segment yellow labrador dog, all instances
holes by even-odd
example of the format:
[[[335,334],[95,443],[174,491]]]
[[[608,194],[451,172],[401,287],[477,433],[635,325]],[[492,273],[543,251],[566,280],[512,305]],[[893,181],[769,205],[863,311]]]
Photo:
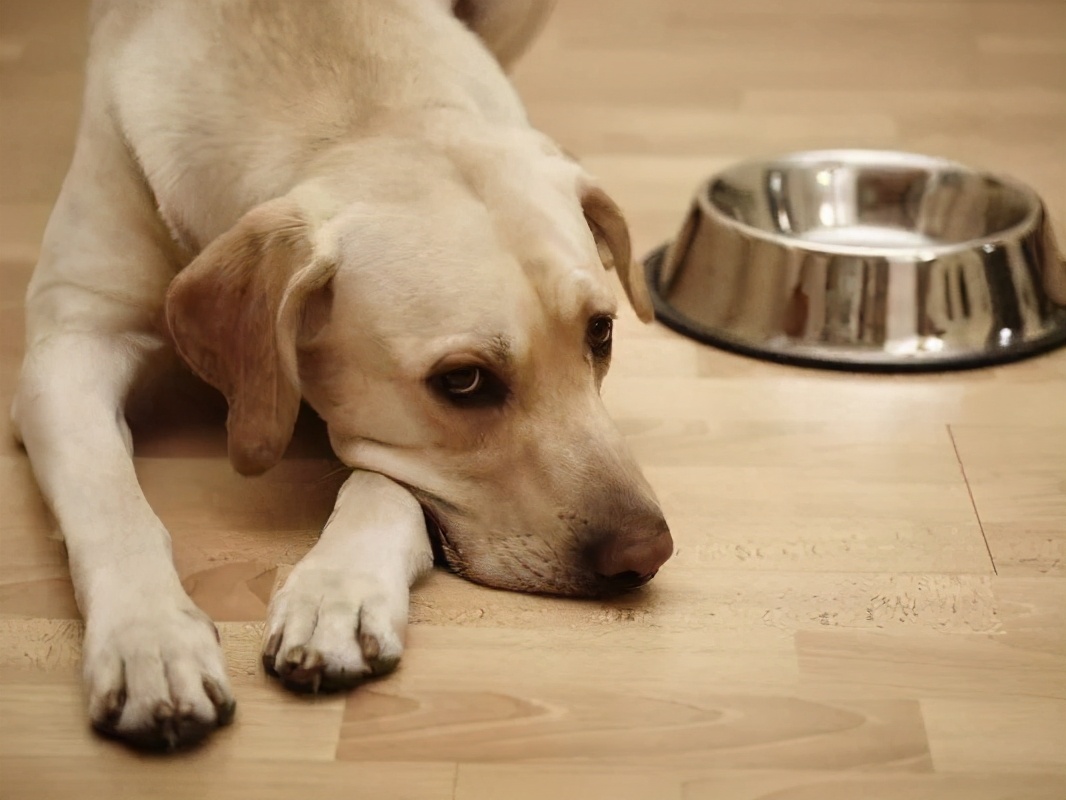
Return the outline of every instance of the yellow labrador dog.
[[[492,587],[570,595],[599,595],[646,583],[671,554],[672,540],[656,500],[600,401],[599,387],[609,364],[615,302],[606,270],[613,266],[641,318],[653,314],[620,211],[593,179],[530,125],[503,70],[540,27],[552,0],[97,0],[84,109],[72,164],[50,221],[27,299],[28,347],[12,416],[65,539],[77,599],[86,621],[84,668],[90,718],[98,729],[139,743],[172,745],[194,740],[232,717],[234,705],[215,628],[184,592],[172,563],[169,536],[137,485],[124,409],[131,390],[172,350],[228,400],[228,451],[237,471],[260,474],[282,458],[304,400],[325,421],[334,451],[352,470],[321,537],[270,603],[263,655],[266,668],[296,687],[343,686],[393,668],[402,652],[411,583],[433,563],[433,541],[454,571]]]

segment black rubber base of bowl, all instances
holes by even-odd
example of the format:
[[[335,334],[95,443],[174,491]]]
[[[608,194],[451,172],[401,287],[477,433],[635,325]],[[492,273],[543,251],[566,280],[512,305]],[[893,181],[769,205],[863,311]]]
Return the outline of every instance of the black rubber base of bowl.
[[[725,351],[759,360],[790,366],[844,372],[886,374],[912,374],[972,370],[1011,363],[1048,353],[1066,345],[1066,325],[1052,335],[987,354],[930,361],[878,361],[874,362],[848,361],[787,354],[762,349],[712,333],[684,316],[666,302],[658,290],[662,261],[667,245],[661,245],[644,258],[645,276],[658,321],[684,336]]]

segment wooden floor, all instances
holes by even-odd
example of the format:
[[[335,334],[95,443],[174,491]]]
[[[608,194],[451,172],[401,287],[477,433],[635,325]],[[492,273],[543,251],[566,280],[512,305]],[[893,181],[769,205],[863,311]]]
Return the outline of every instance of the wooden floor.
[[[358,798],[754,800],[1066,798],[1066,353],[971,374],[897,378],[824,374],[756,363],[690,343],[660,327],[644,328],[625,318],[606,395],[665,504],[679,551],[646,592],[611,603],[570,602],[494,592],[436,573],[415,590],[409,652],[398,674],[346,696],[294,698],[263,677],[256,657],[266,601],[327,517],[339,478],[315,441],[262,479],[239,479],[224,461],[222,430],[194,419],[159,420],[138,443],[138,469],[149,497],[171,530],[184,586],[220,624],[239,701],[238,721],[196,752],[167,759],[138,755],[90,735],[77,674],[80,628],[62,551],[5,415],[0,424],[0,798],[41,798]],[[1043,193],[1066,243],[1066,2],[1053,0],[563,0],[551,26],[515,76],[536,122],[596,170],[630,216],[641,253],[672,235],[700,178],[741,157],[819,146],[880,146],[925,151],[1016,175]],[[70,155],[79,102],[85,8],[81,0],[0,0],[0,408],[9,403],[21,349],[21,298],[47,215]]]

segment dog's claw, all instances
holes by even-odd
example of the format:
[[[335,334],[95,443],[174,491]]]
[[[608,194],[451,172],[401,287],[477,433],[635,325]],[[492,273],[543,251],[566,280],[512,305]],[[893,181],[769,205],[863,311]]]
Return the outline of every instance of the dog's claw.
[[[126,693],[124,688],[112,690],[108,692],[103,703],[104,709],[104,717],[100,721],[98,727],[103,728],[111,728],[118,723],[124,709],[126,701]]]
[[[277,674],[276,661],[277,655],[279,651],[282,638],[281,632],[277,632],[270,636],[262,652],[262,661],[265,671],[269,674]]]
[[[203,682],[204,689],[216,710],[218,726],[224,726],[230,724],[235,716],[236,702],[233,698],[229,697],[220,685],[213,679],[209,677],[204,677]]]
[[[270,636],[264,648],[262,658],[266,671],[281,678],[285,686],[295,691],[317,694],[321,692],[351,688],[370,678],[391,672],[399,662],[399,655],[385,654],[379,639],[373,634],[353,631],[353,640],[361,650],[362,658],[366,666],[362,669],[340,668],[333,667],[326,655],[317,649],[303,645],[297,645],[278,656],[282,636],[279,632]]]
[[[381,644],[375,636],[364,631],[360,630],[357,637],[363,655],[368,664],[371,664],[379,659],[381,654]]]
[[[168,721],[162,728],[162,735],[167,751],[171,752],[176,749],[178,741],[178,736],[176,731],[172,722]]]
[[[286,653],[282,666],[283,674],[293,671],[301,667],[307,655],[305,649],[302,645],[298,645]]]

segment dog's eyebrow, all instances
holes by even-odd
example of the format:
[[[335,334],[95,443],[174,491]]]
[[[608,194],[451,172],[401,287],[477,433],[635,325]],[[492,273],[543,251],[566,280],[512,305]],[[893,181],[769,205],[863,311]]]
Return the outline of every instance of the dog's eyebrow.
[[[561,310],[564,319],[586,320],[594,316],[605,316],[616,317],[618,310],[618,302],[614,293],[608,288],[594,281],[585,273],[579,273],[572,279],[565,295],[568,299],[563,302]]]
[[[511,337],[503,335],[498,335],[493,337],[488,341],[486,349],[487,353],[491,355],[492,359],[505,367],[510,367],[514,359],[514,343]]]
[[[459,347],[453,342],[451,347],[436,360],[431,372],[436,372],[448,365],[453,366],[457,363],[466,363],[472,357],[481,360],[505,373],[513,369],[516,358],[516,345],[513,337],[503,334],[465,340],[464,346]]]

